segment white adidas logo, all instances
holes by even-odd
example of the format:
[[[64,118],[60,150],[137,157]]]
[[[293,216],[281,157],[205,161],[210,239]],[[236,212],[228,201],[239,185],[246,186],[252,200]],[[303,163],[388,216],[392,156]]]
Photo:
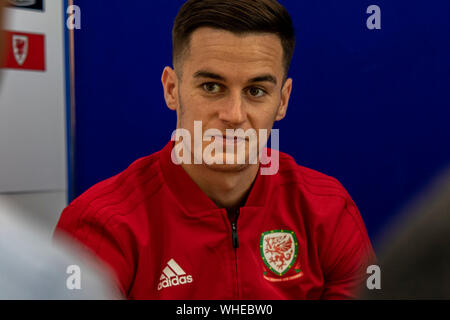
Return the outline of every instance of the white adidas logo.
[[[158,286],[158,290],[169,287],[181,285],[194,282],[191,275],[187,275],[181,267],[176,263],[174,259],[171,259],[167,264],[167,265],[163,271]]]

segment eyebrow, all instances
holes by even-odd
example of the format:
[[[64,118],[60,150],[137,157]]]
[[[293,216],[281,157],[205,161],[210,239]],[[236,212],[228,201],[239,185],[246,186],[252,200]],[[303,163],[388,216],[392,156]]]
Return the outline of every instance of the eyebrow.
[[[194,74],[194,78],[207,78],[222,81],[227,80],[223,77],[217,74],[207,71],[199,71]],[[269,82],[274,84],[277,85],[277,78],[269,74],[265,74],[267,75],[263,75],[250,79],[249,79],[248,83],[261,82]]]

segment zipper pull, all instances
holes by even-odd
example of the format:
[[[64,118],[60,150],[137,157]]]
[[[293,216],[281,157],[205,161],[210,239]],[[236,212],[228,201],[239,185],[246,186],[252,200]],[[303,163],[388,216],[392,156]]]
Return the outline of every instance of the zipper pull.
[[[231,224],[232,232],[232,236],[233,246],[235,249],[239,248],[239,243],[237,231],[237,227],[236,222],[232,222]]]

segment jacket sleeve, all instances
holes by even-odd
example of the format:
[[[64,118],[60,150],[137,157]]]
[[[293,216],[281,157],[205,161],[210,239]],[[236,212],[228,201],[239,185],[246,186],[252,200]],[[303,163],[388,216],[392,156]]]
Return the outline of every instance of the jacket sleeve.
[[[80,201],[75,201],[64,210],[56,227],[53,240],[57,240],[57,235],[68,235],[100,260],[103,265],[109,266],[116,281],[123,295],[126,297],[134,277],[134,260],[132,256],[132,239],[130,234],[120,220],[121,215],[118,213],[105,212],[106,208],[98,209],[80,203]]]
[[[325,248],[323,258],[323,265],[325,282],[322,299],[357,299],[360,291],[366,283],[367,277],[367,267],[376,263],[376,257],[371,244],[366,230],[363,221],[357,208],[349,196],[348,197],[345,207],[339,215],[330,237]]]

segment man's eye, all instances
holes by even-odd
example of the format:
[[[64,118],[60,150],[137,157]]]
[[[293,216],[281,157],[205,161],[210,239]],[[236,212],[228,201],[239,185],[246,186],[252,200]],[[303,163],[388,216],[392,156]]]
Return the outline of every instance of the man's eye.
[[[253,88],[249,88],[248,92],[252,97],[256,97],[256,98],[264,96],[266,94],[265,90],[262,89],[257,87],[251,87]]]
[[[206,92],[211,93],[217,93],[221,91],[221,88],[219,84],[215,83],[205,83],[204,85],[203,83],[203,88]]]

